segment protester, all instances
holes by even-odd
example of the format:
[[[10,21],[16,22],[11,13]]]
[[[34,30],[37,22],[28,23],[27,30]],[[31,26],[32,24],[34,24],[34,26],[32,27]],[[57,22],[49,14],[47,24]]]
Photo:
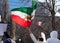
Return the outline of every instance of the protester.
[[[4,34],[6,38],[6,40],[4,40],[4,43],[15,43],[15,41],[11,39],[11,38],[6,31],[5,33],[4,31]]]
[[[37,39],[36,38],[33,34],[29,28],[29,30],[30,36],[34,43],[44,43],[43,40],[43,38],[41,37]]]
[[[60,43],[60,42],[58,38],[58,32],[56,31],[52,31],[50,34],[50,38],[47,39],[47,43]]]

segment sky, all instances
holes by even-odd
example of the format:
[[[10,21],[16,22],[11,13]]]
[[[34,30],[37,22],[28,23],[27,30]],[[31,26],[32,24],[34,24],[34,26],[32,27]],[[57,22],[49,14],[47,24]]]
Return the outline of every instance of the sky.
[[[37,0],[40,2],[45,2],[45,0]]]
[[[14,8],[19,8],[19,7],[31,7],[32,6],[32,0],[8,0],[10,6],[10,10],[14,9]],[[37,0],[41,2],[45,2],[45,0]],[[28,1],[28,2],[27,2]],[[28,3],[28,4],[27,4]]]
[[[8,1],[10,6],[10,10],[15,8],[24,7],[31,7],[32,5],[32,0],[10,0]],[[28,4],[27,5],[27,3],[28,3]]]
[[[31,7],[32,5],[32,0],[9,0],[10,7],[10,11],[11,10],[15,8],[26,7]],[[54,5],[56,6],[55,8],[56,12],[59,8],[60,10],[60,6],[57,7],[57,5],[60,5],[60,0],[56,0],[54,1],[59,2]],[[45,0],[37,0],[40,2],[45,2]],[[28,4],[27,5],[27,3],[28,3]]]

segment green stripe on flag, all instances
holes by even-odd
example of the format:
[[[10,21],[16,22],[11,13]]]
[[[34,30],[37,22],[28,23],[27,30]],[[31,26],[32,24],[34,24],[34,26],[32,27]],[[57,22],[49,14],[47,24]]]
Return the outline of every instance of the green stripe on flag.
[[[10,11],[20,11],[29,15],[31,15],[31,13],[32,13],[34,9],[36,9],[37,2],[33,0],[32,3],[32,7],[31,8],[29,7],[17,8],[16,8]]]
[[[32,3],[32,8],[35,9],[36,9],[37,3],[37,1],[33,0]]]
[[[20,11],[27,14],[31,15],[31,14],[33,10],[32,8],[16,8],[11,11]]]

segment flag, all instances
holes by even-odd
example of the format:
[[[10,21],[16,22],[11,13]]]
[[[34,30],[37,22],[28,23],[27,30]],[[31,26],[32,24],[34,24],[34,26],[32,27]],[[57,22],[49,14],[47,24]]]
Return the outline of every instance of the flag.
[[[11,10],[12,17],[12,21],[25,28],[30,27],[31,23],[32,25],[33,16],[35,13],[36,5],[37,5],[36,1],[32,1],[32,7],[30,9],[29,7],[17,8]]]

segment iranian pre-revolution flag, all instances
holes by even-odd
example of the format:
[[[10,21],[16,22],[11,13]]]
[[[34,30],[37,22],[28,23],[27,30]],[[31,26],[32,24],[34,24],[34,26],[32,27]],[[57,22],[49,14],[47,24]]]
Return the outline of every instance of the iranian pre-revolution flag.
[[[11,10],[12,16],[12,21],[25,28],[30,27],[30,26],[32,23],[33,18],[35,13],[36,5],[37,5],[36,1],[32,1],[32,7],[30,8],[26,7],[22,8],[16,8]]]

